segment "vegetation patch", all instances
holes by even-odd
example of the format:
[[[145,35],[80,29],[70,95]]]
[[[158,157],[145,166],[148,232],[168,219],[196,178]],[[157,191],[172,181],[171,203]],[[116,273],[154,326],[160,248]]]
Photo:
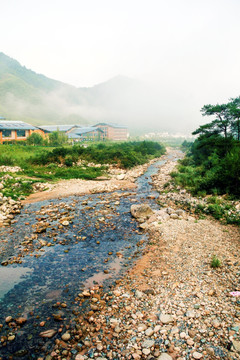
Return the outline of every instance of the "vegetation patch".
[[[217,268],[221,267],[221,263],[219,259],[216,255],[213,255],[212,257],[210,266],[213,268]]]
[[[19,198],[27,196],[33,192],[33,184],[37,181],[23,179],[16,177],[18,178],[12,177],[14,176],[7,175],[4,173],[0,173],[0,178],[2,179],[1,183],[3,187],[1,190],[2,195],[6,197],[10,197],[15,200],[19,199]]]
[[[201,126],[192,133],[199,136],[193,143],[184,142],[182,148],[186,153],[186,157],[180,161],[176,171],[171,174],[175,187],[183,187],[195,196],[204,198],[208,195],[206,204],[202,203],[198,204],[195,209],[195,213],[210,215],[217,219],[228,223],[240,225],[240,212],[234,207],[234,200],[238,200],[240,196],[240,97],[230,100],[227,104],[205,105],[201,110],[204,116],[214,116],[215,120],[205,125]]]
[[[107,165],[115,165],[121,168],[127,169],[142,164],[155,157],[159,157],[165,152],[165,148],[157,142],[146,141],[115,143],[99,143],[86,147],[80,145],[51,147],[43,146],[37,133],[29,141],[21,144],[10,144],[0,145],[0,165],[14,166],[18,166],[23,170],[18,173],[18,181],[12,176],[3,182],[4,187],[1,191],[4,196],[9,196],[15,199],[21,196],[29,195],[33,190],[33,186],[34,182],[45,181],[54,181],[62,179],[85,179],[89,180],[94,179],[104,174],[107,169]],[[55,136],[54,139],[59,141],[59,137]],[[29,146],[33,140],[34,144]]]

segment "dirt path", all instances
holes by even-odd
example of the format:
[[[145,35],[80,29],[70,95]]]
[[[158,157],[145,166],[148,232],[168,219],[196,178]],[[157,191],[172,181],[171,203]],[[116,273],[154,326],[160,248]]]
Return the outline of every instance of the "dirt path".
[[[141,258],[136,264],[120,282],[110,295],[105,296],[106,305],[100,313],[91,313],[88,322],[88,341],[82,351],[76,356],[76,360],[89,359],[89,352],[92,348],[97,359],[157,359],[161,360],[214,359],[240,359],[240,297],[232,296],[231,292],[240,290],[240,260],[239,256],[240,238],[239,229],[230,225],[225,226],[214,220],[197,220],[185,213],[179,218],[175,219],[168,216],[160,221],[157,214],[147,222],[150,236],[149,244]],[[164,185],[169,172],[174,168],[174,162],[169,162],[161,168],[154,182],[159,188]],[[217,256],[222,264],[220,268],[214,269],[210,266],[213,254]]]

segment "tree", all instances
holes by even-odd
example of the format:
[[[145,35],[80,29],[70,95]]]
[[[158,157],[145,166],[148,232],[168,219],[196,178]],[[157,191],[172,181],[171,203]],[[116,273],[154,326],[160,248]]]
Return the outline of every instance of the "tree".
[[[33,132],[27,139],[27,141],[26,139],[28,145],[35,145],[39,146],[43,145],[44,141],[43,137],[38,133]]]
[[[58,130],[49,134],[49,145],[52,146],[60,146],[66,144],[68,140],[68,138],[66,134],[61,132]]]
[[[209,105],[204,105],[201,111],[204,117],[205,116],[210,116],[215,115],[217,119],[213,120],[210,124],[206,124],[209,126],[209,130],[211,129],[216,133],[223,133],[225,138],[228,136],[228,130],[231,124],[231,115],[229,109],[229,104],[221,104],[213,105],[207,104]]]

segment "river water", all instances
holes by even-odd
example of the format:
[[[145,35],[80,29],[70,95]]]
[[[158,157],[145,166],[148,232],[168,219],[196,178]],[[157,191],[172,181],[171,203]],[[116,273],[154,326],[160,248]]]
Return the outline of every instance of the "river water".
[[[53,346],[53,341],[46,342],[38,335],[41,331],[49,329],[57,329],[59,326],[52,316],[56,302],[65,304],[64,312],[60,314],[64,319],[66,323],[70,323],[76,305],[74,299],[79,292],[98,283],[103,284],[105,290],[109,289],[116,279],[121,277],[129,266],[134,262],[141,251],[139,244],[146,245],[147,238],[139,229],[137,223],[130,214],[130,205],[146,202],[153,208],[158,207],[154,199],[158,195],[151,188],[151,175],[155,174],[165,161],[154,162],[137,181],[137,189],[133,192],[119,191],[112,193],[96,194],[43,201],[26,205],[20,215],[16,217],[16,223],[10,227],[0,230],[1,248],[0,258],[1,262],[8,261],[9,265],[0,267],[0,322],[3,326],[1,333],[0,356],[4,359],[36,359]],[[27,318],[27,322],[19,329],[14,324],[9,327],[4,320],[8,315],[15,319],[22,316]],[[50,226],[36,237],[34,230],[40,221],[50,221]],[[72,217],[68,226],[59,227],[59,218],[66,213]],[[32,251],[27,251],[24,241],[32,238]],[[5,341],[11,334],[15,334],[15,339],[11,341]],[[45,245],[41,247],[33,246],[40,242]],[[45,321],[45,328],[40,327],[41,321]],[[83,307],[80,311],[85,312]]]

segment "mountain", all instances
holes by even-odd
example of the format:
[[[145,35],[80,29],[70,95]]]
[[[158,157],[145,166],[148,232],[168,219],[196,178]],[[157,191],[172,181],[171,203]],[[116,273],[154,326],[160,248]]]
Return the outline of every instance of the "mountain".
[[[73,115],[71,107],[79,102],[79,96],[78,89],[73,86],[51,79],[43,75],[39,74],[20,65],[20,63],[0,52],[0,114],[9,119],[25,120],[33,124],[60,123],[68,121],[68,116]],[[78,121],[83,121],[81,114],[75,114]]]
[[[78,88],[47,77],[28,69],[15,60],[0,52],[0,115],[10,119],[26,121],[34,125],[55,124],[93,124],[100,121],[117,123],[128,126],[130,130],[137,129],[139,132],[156,130],[167,131],[171,130],[170,120],[165,121],[164,116],[169,116],[169,109],[156,91],[142,82],[135,79],[122,76],[117,76],[105,82],[89,88]],[[177,131],[175,123],[173,129]]]

